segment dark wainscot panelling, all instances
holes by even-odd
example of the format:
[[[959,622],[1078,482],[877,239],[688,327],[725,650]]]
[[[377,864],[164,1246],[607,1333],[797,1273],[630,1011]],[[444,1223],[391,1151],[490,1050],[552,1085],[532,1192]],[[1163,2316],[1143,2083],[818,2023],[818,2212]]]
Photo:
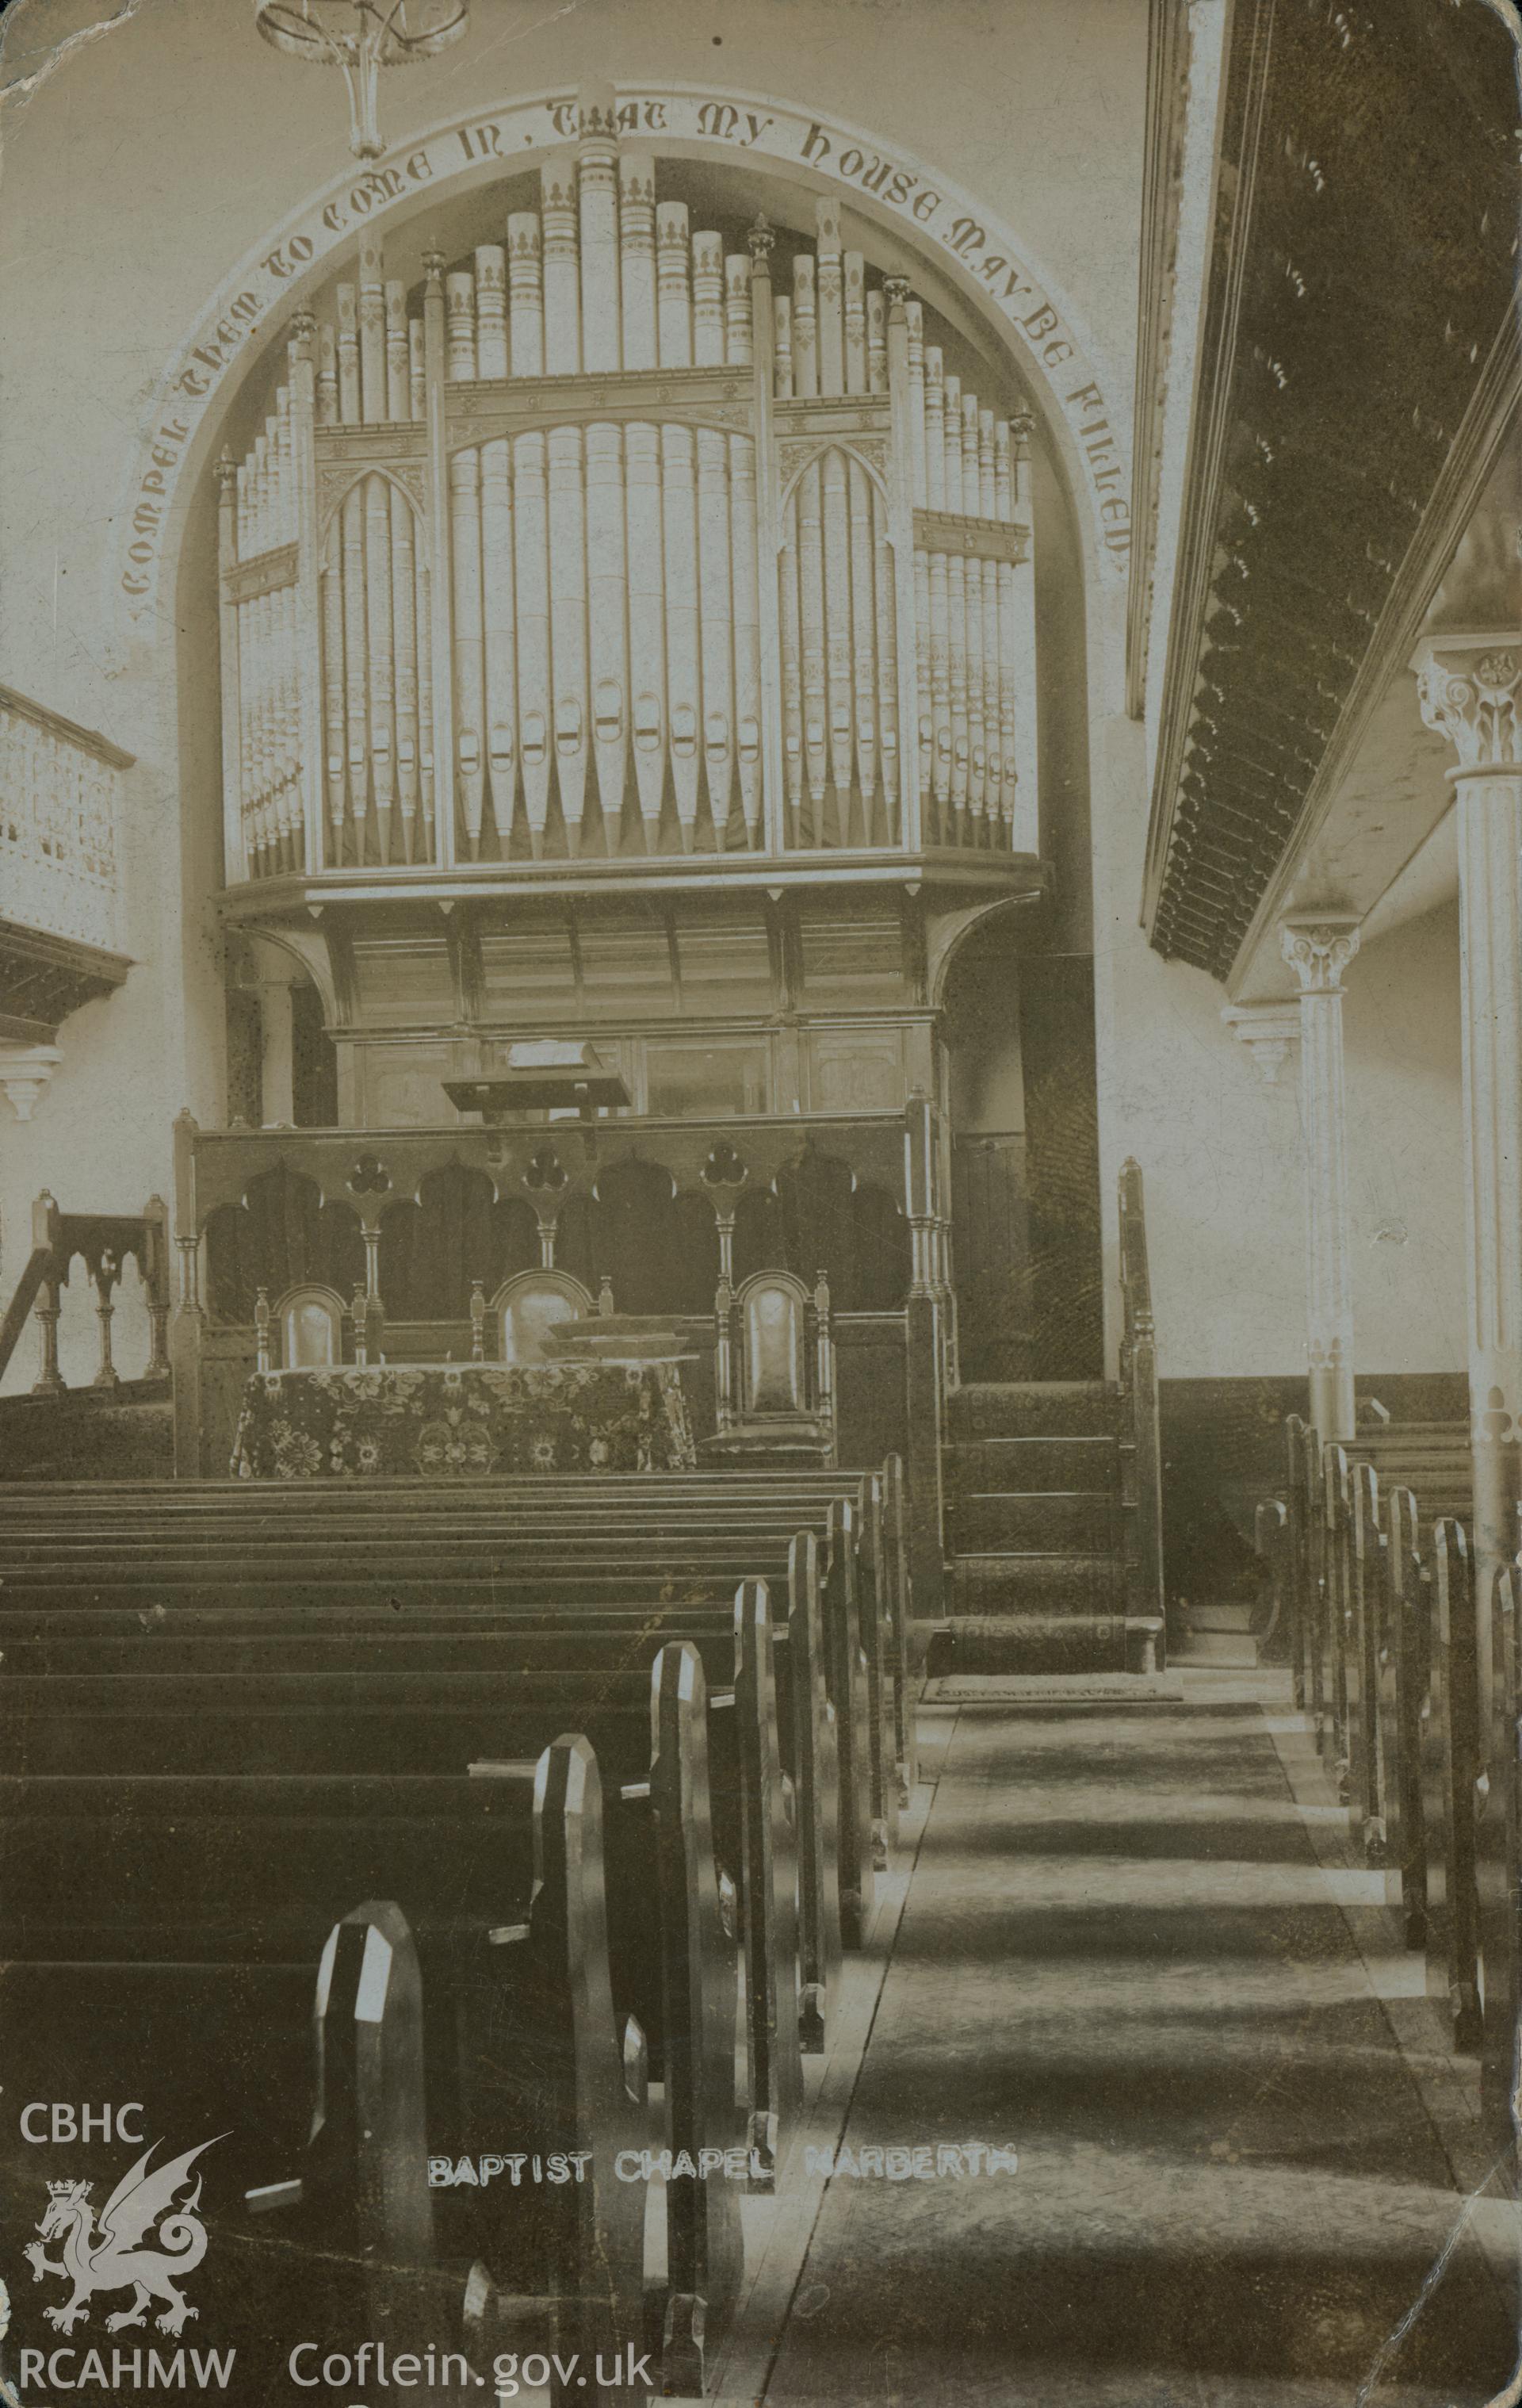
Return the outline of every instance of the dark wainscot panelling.
[[[1167,1381],[1160,1382],[1166,1577],[1170,1597],[1195,1598],[1254,1595],[1258,1578],[1253,1549],[1254,1511],[1260,1498],[1283,1494],[1285,1475],[1285,1418],[1306,1410],[1306,1385],[1302,1377]],[[1359,1376],[1355,1384],[1358,1402],[1376,1398],[1397,1421],[1465,1417],[1468,1387],[1463,1373],[1373,1373]]]

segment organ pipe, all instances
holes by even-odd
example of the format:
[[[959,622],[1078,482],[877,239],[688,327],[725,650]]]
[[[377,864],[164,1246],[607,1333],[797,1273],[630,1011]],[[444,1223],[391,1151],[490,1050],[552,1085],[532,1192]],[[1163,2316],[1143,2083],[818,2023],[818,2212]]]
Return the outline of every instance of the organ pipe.
[[[1034,618],[1028,442],[944,360],[902,283],[893,308],[862,253],[846,249],[837,200],[819,200],[812,245],[784,236],[783,290],[772,292],[769,229],[738,253],[657,191],[651,154],[619,142],[616,97],[601,87],[580,94],[574,144],[542,163],[536,208],[513,211],[463,259],[431,262],[421,315],[369,231],[323,324],[310,321],[242,463],[225,463],[220,509],[228,876],[329,867],[510,856],[520,810],[532,855],[622,852],[636,811],[644,850],[926,843],[1036,849]],[[606,410],[571,391],[563,418],[525,426],[524,384],[546,377],[612,380]],[[650,376],[638,417],[619,379]]]
[[[532,851],[535,859],[542,856],[548,812],[551,726],[548,469],[545,435],[534,433],[517,437],[513,449],[521,775]]]
[[[599,804],[606,830],[617,832],[622,809],[628,748],[627,699],[629,673],[626,624],[627,562],[623,444],[618,424],[595,423],[586,429],[587,555],[589,566],[588,621],[592,744]]]
[[[416,606],[416,565],[412,513],[405,496],[393,484],[389,493],[391,570],[391,593],[395,647],[396,781],[404,861],[410,864],[416,856],[416,826],[420,799],[419,718],[419,674]]]
[[[391,829],[394,800],[393,712],[395,648],[391,609],[390,502],[386,479],[373,473],[365,481],[363,538],[364,543],[369,710],[369,745],[378,855],[383,866],[389,861]]]
[[[616,98],[610,86],[586,90],[579,96],[576,186],[578,214],[582,364],[588,373],[619,369],[621,363]]]
[[[646,849],[651,854],[660,851],[660,825],[665,778],[665,622],[660,437],[654,424],[630,423],[625,430],[629,592],[630,672],[634,767]]]
[[[405,287],[398,280],[387,280],[384,286],[384,306],[387,416],[393,422],[405,421],[413,415],[409,371],[409,333],[405,301]]]
[[[655,180],[653,158],[641,150],[623,150],[619,157],[619,284],[621,307],[622,363],[626,369],[650,368],[657,365],[656,322]]]
[[[373,236],[362,238],[360,258],[359,334],[362,415],[368,423],[382,421],[388,416],[386,382],[386,344],[384,273],[380,245]]]
[[[571,854],[580,852],[588,761],[587,698],[587,562],[583,438],[580,427],[554,428],[548,437],[551,653],[553,667],[554,754],[564,828]]]
[[[517,772],[517,678],[510,451],[506,438],[497,438],[481,446],[479,497],[485,726],[491,810],[503,856],[508,855],[513,820]]]

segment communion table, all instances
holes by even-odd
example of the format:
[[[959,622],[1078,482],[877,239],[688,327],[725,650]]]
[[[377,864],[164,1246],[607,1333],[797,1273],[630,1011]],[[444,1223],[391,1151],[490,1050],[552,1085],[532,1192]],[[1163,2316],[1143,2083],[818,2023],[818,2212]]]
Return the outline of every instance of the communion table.
[[[230,1467],[236,1478],[274,1480],[420,1477],[471,1479],[568,1472],[666,1472],[691,1469],[697,1459],[677,1362],[647,1359],[629,1362],[574,1361],[520,1366],[484,1363],[354,1366],[255,1372],[247,1383]]]

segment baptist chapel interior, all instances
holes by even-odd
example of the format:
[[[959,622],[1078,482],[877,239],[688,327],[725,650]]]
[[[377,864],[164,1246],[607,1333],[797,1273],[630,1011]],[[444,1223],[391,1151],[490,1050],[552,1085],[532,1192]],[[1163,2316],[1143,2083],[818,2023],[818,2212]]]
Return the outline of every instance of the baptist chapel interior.
[[[491,2375],[500,2396],[1278,2407],[1506,2400],[1520,2343],[1516,2037],[1522,2028],[1522,515],[1517,423],[1522,22],[1497,0],[14,0],[0,22],[0,1677],[5,2230],[11,2396],[121,2398],[136,2380],[55,2283],[130,2156],[107,2132],[36,2146],[19,2102],[131,2097],[171,2155],[206,2140],[185,2286],[138,2298],[110,2347],[237,2346],[232,2398],[292,2397],[298,2329],[345,2358],[344,2398],[410,2356],[438,2401]]]

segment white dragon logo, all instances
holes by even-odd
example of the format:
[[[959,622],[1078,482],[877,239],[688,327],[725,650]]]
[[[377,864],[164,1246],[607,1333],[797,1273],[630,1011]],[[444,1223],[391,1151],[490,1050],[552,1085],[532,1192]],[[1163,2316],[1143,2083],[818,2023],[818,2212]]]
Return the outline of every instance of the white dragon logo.
[[[36,2229],[41,2237],[24,2249],[36,2282],[52,2273],[73,2283],[73,2296],[63,2305],[45,2308],[47,2320],[64,2334],[89,2316],[92,2294],[133,2287],[132,2305],[106,2318],[107,2331],[144,2325],[150,2299],[167,2303],[155,2321],[159,2329],[176,2336],[197,2313],[180,2295],[172,2277],[182,2279],[206,2255],[207,2232],[195,2213],[202,2191],[198,2174],[191,2197],[170,2214],[176,2193],[188,2183],[192,2163],[213,2142],[206,2142],[149,2172],[149,2162],[159,2143],[154,2142],[120,2182],[100,2213],[98,2233],[88,2182],[50,2182],[49,2206]],[[61,2258],[50,2260],[43,2244],[62,2235]],[[155,2239],[170,2251],[135,2245],[157,2225]]]

